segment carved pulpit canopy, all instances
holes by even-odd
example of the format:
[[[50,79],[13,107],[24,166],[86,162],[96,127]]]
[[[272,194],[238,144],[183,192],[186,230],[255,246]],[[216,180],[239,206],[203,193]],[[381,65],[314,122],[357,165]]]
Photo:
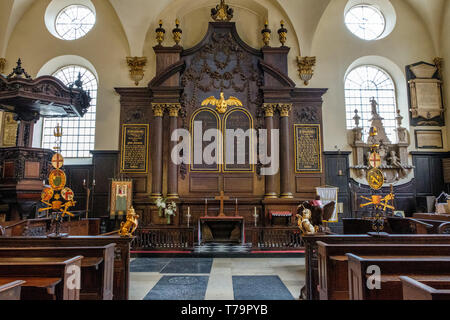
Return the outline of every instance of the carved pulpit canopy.
[[[26,121],[36,121],[42,118],[69,117],[82,117],[89,110],[91,98],[90,94],[82,89],[81,75],[71,86],[67,87],[61,81],[54,77],[48,76],[43,76],[33,80],[23,68],[20,58],[12,73],[7,76],[0,75],[0,110],[14,113],[17,120]]]

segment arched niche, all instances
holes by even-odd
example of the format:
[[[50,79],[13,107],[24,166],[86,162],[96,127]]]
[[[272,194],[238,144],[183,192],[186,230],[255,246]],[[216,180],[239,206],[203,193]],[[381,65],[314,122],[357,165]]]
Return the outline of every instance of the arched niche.
[[[190,172],[220,172],[222,143],[221,138],[221,123],[219,115],[214,110],[207,108],[201,108],[194,112],[191,118],[190,131],[191,135],[190,158],[191,162],[190,167]],[[208,164],[203,157],[205,151],[209,150],[214,142],[216,142],[215,152],[211,152],[215,159],[215,164]],[[211,139],[208,141],[204,141],[204,138]],[[216,136],[211,138],[211,134]],[[215,132],[209,130],[216,130]]]
[[[254,172],[254,167],[256,152],[256,136],[253,131],[254,127],[254,123],[252,115],[245,108],[234,108],[226,113],[223,120],[223,132],[224,146],[223,150],[224,158],[223,172]]]

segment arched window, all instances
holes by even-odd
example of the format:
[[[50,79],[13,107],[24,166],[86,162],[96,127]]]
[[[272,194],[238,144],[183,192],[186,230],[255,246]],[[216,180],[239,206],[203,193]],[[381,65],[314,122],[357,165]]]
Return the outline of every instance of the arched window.
[[[79,159],[91,157],[90,151],[94,150],[95,138],[95,131],[96,111],[98,83],[96,78],[92,72],[85,68],[80,66],[73,65],[64,67],[55,72],[53,76],[61,80],[64,84],[69,85],[73,84],[77,79],[80,73],[83,84],[83,89],[89,92],[92,99],[90,108],[83,118],[55,119],[45,119],[43,129],[42,148],[51,149],[55,146],[55,139],[52,132],[59,122],[63,129],[62,148],[62,155],[67,158],[75,158]]]
[[[396,122],[395,120],[397,107],[396,102],[395,87],[393,81],[387,72],[375,66],[366,65],[355,68],[347,75],[345,82],[345,97],[346,103],[347,125],[347,129],[353,129],[355,125],[353,118],[357,109],[360,117],[361,117],[360,126],[364,129],[363,134],[364,141],[367,139],[370,128],[372,115],[371,110],[371,99],[375,98],[379,106],[379,115],[384,119],[383,123],[387,134],[392,143],[396,143]]]

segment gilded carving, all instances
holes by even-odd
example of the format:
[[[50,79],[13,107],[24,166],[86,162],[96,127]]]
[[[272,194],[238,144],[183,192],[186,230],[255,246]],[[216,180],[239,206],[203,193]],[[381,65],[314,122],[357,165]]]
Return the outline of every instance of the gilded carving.
[[[152,105],[152,109],[155,117],[163,117],[165,106],[165,104],[157,103],[153,103]]]
[[[287,35],[288,31],[284,26],[284,22],[283,20],[279,23],[281,24],[281,28],[278,30],[279,38],[280,43],[281,43],[283,47],[287,41]]]
[[[223,21],[230,22],[233,17],[234,11],[233,9],[228,6],[230,5],[225,4],[225,0],[221,0],[219,5],[216,6],[216,8],[211,9],[211,15],[214,21]]]
[[[130,69],[130,76],[133,81],[134,81],[136,86],[140,84],[139,83],[144,77],[144,66],[145,68],[147,62],[147,58],[145,57],[127,57],[127,62],[128,66]]]
[[[16,146],[17,137],[18,123],[18,122],[14,120],[14,114],[5,112],[4,115],[3,123],[2,128],[3,126],[2,145],[4,147],[12,147]]]
[[[308,85],[314,74],[314,68],[316,64],[316,57],[297,57],[298,70],[300,78],[303,80],[305,85]]]
[[[158,43],[159,46],[161,46],[164,41],[165,37],[165,33],[166,33],[165,29],[163,27],[163,22],[161,19],[159,22],[159,26],[155,31],[156,35],[156,39]]]
[[[270,45],[271,35],[271,31],[268,27],[268,21],[266,20],[264,29],[263,29],[261,33],[262,33],[263,37],[263,42],[265,46],[269,46]]]
[[[180,25],[180,21],[177,19],[176,18],[175,25],[176,23],[176,28],[172,30],[173,35],[173,39],[175,42],[178,46],[181,41],[182,35],[182,31],[179,27]]]
[[[169,112],[169,116],[172,117],[178,117],[181,109],[181,104],[176,103],[174,104],[168,104],[167,103],[166,108]]]
[[[280,112],[281,117],[289,117],[293,105],[291,104],[279,104],[278,107],[278,109]]]
[[[265,117],[273,117],[276,109],[277,109],[277,104],[270,103],[266,103],[263,105],[263,109],[265,113]]]

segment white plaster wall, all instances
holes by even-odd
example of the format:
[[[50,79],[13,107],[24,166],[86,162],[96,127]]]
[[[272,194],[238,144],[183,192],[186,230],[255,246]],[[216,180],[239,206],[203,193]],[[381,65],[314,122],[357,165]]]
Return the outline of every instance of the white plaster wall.
[[[297,73],[296,58],[299,54],[317,56],[318,65],[310,87],[329,88],[324,105],[324,150],[350,150],[347,139],[344,98],[344,78],[347,71],[358,59],[382,66],[396,81],[398,103],[407,124],[409,119],[406,93],[405,66],[422,60],[430,62],[437,54],[429,30],[422,19],[406,0],[391,0],[397,14],[396,26],[390,35],[380,41],[366,42],[351,35],[343,23],[346,0],[247,0],[235,1],[229,0],[230,5],[235,8],[235,19],[240,36],[252,46],[258,48],[262,45],[260,32],[267,17],[273,33],[272,46],[279,46],[277,31],[280,20],[284,19],[289,30],[288,44],[291,48],[289,59],[290,69],[289,74],[299,87],[304,86]],[[92,0],[97,12],[97,24],[86,37],[75,41],[64,41],[56,38],[49,33],[44,22],[44,15],[50,0],[35,0],[16,25],[10,37],[6,51],[8,70],[12,68],[14,61],[21,57],[28,72],[35,76],[47,62],[57,57],[71,55],[82,57],[93,65],[98,76],[99,86],[96,143],[96,150],[118,150],[120,100],[113,88],[121,86],[133,87],[125,60],[128,55],[143,55],[148,57],[146,76],[139,86],[145,86],[155,74],[155,58],[152,47],[156,44],[154,32],[159,19],[163,19],[166,30],[166,45],[173,45],[171,33],[175,18],[179,17],[184,34],[182,44],[186,48],[191,47],[203,38],[210,20],[210,9],[218,0],[133,0],[133,5],[127,0]],[[450,61],[450,46],[444,41],[450,32],[449,9],[447,4],[444,29],[442,40],[444,44],[443,57]],[[145,10],[146,20],[137,15]],[[447,79],[450,79],[450,69],[446,68]],[[134,4],[143,6],[141,11]]]

